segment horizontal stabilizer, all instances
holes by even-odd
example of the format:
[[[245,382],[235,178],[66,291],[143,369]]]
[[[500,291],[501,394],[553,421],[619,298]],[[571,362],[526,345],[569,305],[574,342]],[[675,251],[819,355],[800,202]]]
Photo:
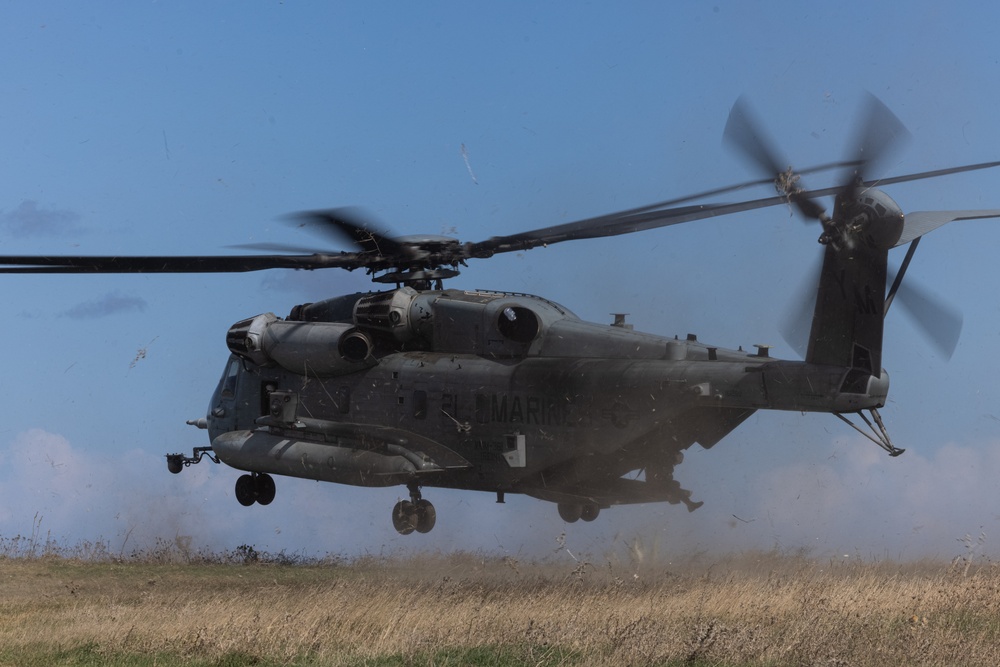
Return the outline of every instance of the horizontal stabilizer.
[[[893,247],[897,247],[910,242],[950,222],[961,220],[992,218],[1000,217],[1000,210],[994,209],[981,210],[923,211],[912,212],[905,214],[902,234]]]

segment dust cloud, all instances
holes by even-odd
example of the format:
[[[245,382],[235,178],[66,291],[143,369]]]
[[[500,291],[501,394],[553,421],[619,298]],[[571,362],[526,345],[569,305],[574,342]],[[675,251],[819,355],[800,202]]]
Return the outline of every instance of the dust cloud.
[[[103,541],[112,553],[143,552],[161,543],[180,544],[200,552],[223,553],[246,543],[262,551],[319,556],[404,555],[423,552],[473,552],[525,560],[551,559],[597,563],[623,559],[671,562],[678,559],[716,558],[750,550],[770,550],[828,558],[913,560],[926,557],[952,559],[974,542],[985,556],[996,550],[997,496],[995,481],[1000,474],[1000,443],[943,446],[930,458],[913,451],[891,462],[872,447],[849,439],[835,439],[826,456],[816,448],[809,459],[745,468],[741,474],[721,465],[727,455],[723,446],[690,456],[678,470],[706,505],[692,514],[680,506],[657,504],[606,509],[594,523],[564,524],[552,504],[510,494],[502,505],[490,494],[425,488],[438,510],[438,526],[428,535],[399,536],[391,527],[390,510],[405,488],[364,489],[279,477],[277,499],[270,507],[240,507],[232,490],[238,471],[205,461],[174,476],[168,473],[161,453],[134,449],[115,459],[97,458],[60,435],[36,428],[12,436],[0,450],[0,539],[33,535],[67,546],[84,541]]]

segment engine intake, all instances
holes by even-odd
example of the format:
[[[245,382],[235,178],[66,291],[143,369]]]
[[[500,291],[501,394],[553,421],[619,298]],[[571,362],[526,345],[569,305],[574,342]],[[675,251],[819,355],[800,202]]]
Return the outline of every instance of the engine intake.
[[[369,337],[351,324],[339,323],[285,321],[278,318],[272,313],[267,313],[235,323],[227,333],[227,345],[233,353],[262,367],[277,365],[284,369],[301,375],[330,376],[345,374],[375,365],[378,361],[372,356],[373,346]]]

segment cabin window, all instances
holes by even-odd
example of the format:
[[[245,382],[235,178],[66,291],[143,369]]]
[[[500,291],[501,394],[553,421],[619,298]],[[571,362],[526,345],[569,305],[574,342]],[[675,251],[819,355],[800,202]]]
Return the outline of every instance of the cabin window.
[[[497,326],[501,334],[506,338],[518,343],[529,343],[535,338],[539,331],[539,321],[535,313],[526,308],[518,306],[506,306],[501,312],[497,320]]]

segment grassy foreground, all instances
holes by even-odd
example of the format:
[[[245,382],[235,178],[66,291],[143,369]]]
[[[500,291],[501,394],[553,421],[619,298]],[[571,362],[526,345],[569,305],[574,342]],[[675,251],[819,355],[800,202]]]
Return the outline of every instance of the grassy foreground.
[[[262,557],[247,546],[223,559],[84,559],[55,555],[0,557],[0,664],[5,665],[608,665],[1000,665],[1000,568],[989,563],[837,564],[769,553],[749,553],[712,563],[686,566],[613,563],[532,564],[467,554],[302,563]]]

